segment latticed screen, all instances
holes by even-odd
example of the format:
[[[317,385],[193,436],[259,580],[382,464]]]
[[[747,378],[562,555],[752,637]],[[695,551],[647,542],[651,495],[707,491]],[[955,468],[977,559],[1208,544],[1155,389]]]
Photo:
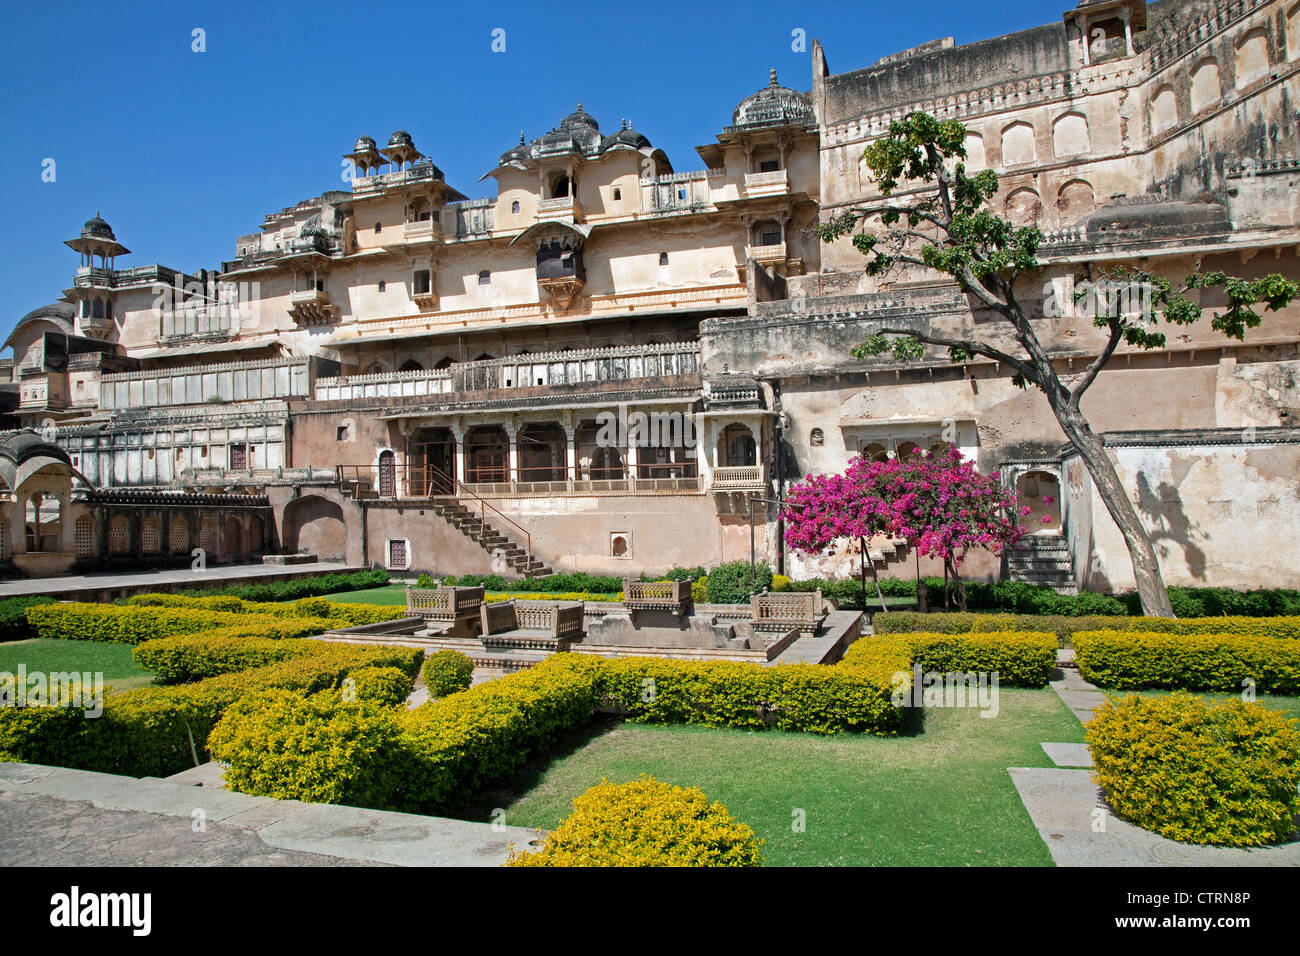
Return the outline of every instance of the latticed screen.
[[[407,565],[407,548],[405,539],[389,539],[389,568],[404,569]]]
[[[78,557],[88,557],[94,555],[94,519],[89,515],[81,515],[76,520],[74,527],[74,541],[75,551]]]
[[[172,519],[169,534],[169,550],[173,553],[182,553],[188,551],[188,529],[184,518],[177,516]]]
[[[215,520],[211,516],[202,518],[200,529],[200,537],[199,546],[206,552],[214,555],[217,551],[217,532]]]
[[[112,555],[124,555],[130,552],[129,528],[128,521],[125,516],[119,515],[110,520],[109,549]]]
[[[142,523],[141,536],[142,550],[148,554],[157,554],[160,550],[161,543],[160,536],[160,520],[155,517],[146,517]]]
[[[10,557],[10,553],[7,522],[0,518],[0,561],[7,561]]]

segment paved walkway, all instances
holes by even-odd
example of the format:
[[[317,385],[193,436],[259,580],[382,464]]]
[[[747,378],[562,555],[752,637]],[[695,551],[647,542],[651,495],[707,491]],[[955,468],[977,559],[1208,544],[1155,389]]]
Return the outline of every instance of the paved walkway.
[[[17,578],[0,581],[0,599],[22,596],[45,595],[75,599],[90,597],[108,592],[135,593],[158,589],[197,588],[362,570],[349,564],[330,562],[313,562],[293,565],[255,564],[216,566],[198,572],[189,568],[96,573],[45,578]]]
[[[1009,768],[1009,774],[1035,826],[1058,866],[1137,866],[1300,867],[1300,842],[1251,850],[1190,845],[1169,840],[1115,817],[1105,802],[1103,790],[1091,779],[1092,758],[1086,744],[1044,742],[1040,745],[1058,767],[1054,768]],[[1063,666],[1061,678],[1050,685],[1083,725],[1092,719],[1094,709],[1103,703],[1106,693],[1083,679],[1075,667]],[[1058,661],[1067,665],[1073,662],[1073,650],[1059,651]]]
[[[0,763],[0,862],[4,865],[253,865],[292,866],[303,865],[498,866],[506,860],[511,843],[523,849],[540,837],[537,830],[425,816],[253,796],[221,790],[217,770],[210,764],[170,779],[136,778],[20,763]]]

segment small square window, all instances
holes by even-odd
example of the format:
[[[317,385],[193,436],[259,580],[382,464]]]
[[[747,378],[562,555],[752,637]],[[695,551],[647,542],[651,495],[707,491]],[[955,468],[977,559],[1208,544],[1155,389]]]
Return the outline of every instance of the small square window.
[[[487,270],[482,270],[478,276],[478,284],[483,285],[488,285],[491,281],[491,273]]]

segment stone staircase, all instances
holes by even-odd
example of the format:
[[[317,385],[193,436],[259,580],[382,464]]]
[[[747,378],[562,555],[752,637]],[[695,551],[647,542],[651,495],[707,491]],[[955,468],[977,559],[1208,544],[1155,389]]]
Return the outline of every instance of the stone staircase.
[[[1062,594],[1078,594],[1072,559],[1064,534],[1026,534],[1007,554],[1008,570],[1011,580],[1050,587]]]
[[[553,574],[552,568],[529,552],[459,501],[449,499],[432,502],[433,510],[490,554],[500,554],[513,571],[529,578]]]
[[[910,552],[907,542],[902,539],[880,539],[874,538],[867,542],[867,553],[876,571],[882,571],[892,565],[906,560]]]

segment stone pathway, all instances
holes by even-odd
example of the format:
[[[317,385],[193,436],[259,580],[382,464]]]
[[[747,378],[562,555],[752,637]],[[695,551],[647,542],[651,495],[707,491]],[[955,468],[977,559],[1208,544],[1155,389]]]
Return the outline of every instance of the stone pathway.
[[[3,865],[211,865],[307,865],[498,866],[506,860],[511,843],[522,849],[540,838],[537,830],[434,817],[253,796],[221,790],[219,768],[209,764],[169,779],[129,777],[21,763],[0,763],[0,842]]]
[[[103,594],[146,592],[162,585],[188,588],[216,586],[272,579],[286,579],[332,573],[357,571],[363,568],[336,562],[314,562],[294,565],[254,564],[215,566],[196,572],[188,567],[176,569],[70,575],[48,578],[17,578],[0,581],[0,599],[22,596],[46,595],[75,600],[97,600]]]
[[[1009,768],[1009,774],[1035,826],[1058,866],[1213,866],[1217,867],[1300,866],[1300,842],[1252,850],[1188,845],[1169,840],[1115,817],[1105,803],[1103,791],[1091,778],[1092,758],[1086,744],[1045,742],[1040,744],[1057,768]],[[1050,685],[1081,723],[1091,720],[1094,709],[1104,702],[1106,693],[1084,680],[1074,666],[1072,648],[1058,653],[1062,677]]]

